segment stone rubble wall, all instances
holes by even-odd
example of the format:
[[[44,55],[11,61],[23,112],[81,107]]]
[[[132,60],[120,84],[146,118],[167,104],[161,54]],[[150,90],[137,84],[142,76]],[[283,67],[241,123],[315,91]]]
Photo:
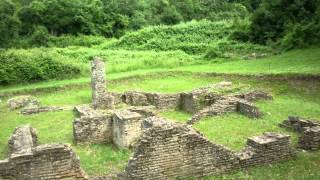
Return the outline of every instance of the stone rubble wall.
[[[224,97],[220,97],[220,99],[215,102],[210,106],[206,107],[203,109],[194,114],[190,120],[189,119],[188,124],[193,124],[201,120],[202,118],[210,116],[217,116],[225,113],[232,112],[238,112],[251,118],[260,118],[262,115],[258,108],[251,103],[243,99],[241,99],[231,96],[226,96]]]
[[[303,149],[313,151],[320,150],[320,126],[314,126],[316,127],[311,127],[305,128],[305,129],[302,134],[299,138],[298,144],[299,142],[299,147]]]
[[[61,111],[72,110],[72,107],[70,106],[65,106],[61,107],[55,106],[30,106],[26,107],[21,110],[21,114],[24,115],[28,115],[41,113],[46,112],[54,112]]]
[[[248,138],[247,142],[247,146],[237,154],[240,159],[240,166],[243,168],[264,164],[269,164],[275,162],[286,160],[292,158],[296,152],[290,148],[290,136],[281,134],[269,133],[265,133],[261,136],[259,136]]]
[[[81,144],[102,143],[113,143],[120,148],[128,148],[132,147],[140,136],[142,132],[141,127],[142,121],[147,117],[153,116],[156,114],[151,110],[155,108],[151,106],[139,107],[132,107],[125,110],[109,111],[95,110],[89,106],[76,106],[75,109],[76,113],[81,117],[75,119],[73,123],[73,127],[74,141]]]
[[[168,122],[164,119],[160,119],[155,117],[151,117],[144,121],[144,132],[142,137],[139,141],[138,145],[124,172],[119,175],[119,179],[174,179],[179,178],[183,179],[193,177],[199,178],[210,175],[217,174],[260,164],[271,163],[289,159],[295,155],[290,146],[289,136],[278,134],[267,133],[262,136],[252,138],[248,140],[246,151],[248,155],[244,153],[236,153],[223,146],[212,143],[204,137],[198,132],[186,125]]]
[[[151,105],[156,107],[160,109],[174,109],[180,106],[180,94],[167,94],[149,93],[132,91],[128,91],[123,94],[122,98],[124,103],[125,103],[132,106],[149,106]]]
[[[305,119],[298,117],[290,116],[289,115],[288,120],[284,120],[281,124],[279,124],[280,127],[287,128],[296,131],[301,134],[298,141],[298,146],[303,149],[306,150],[314,151],[316,150],[320,150],[320,123],[310,120]]]
[[[243,99],[247,101],[253,102],[251,101],[266,100],[272,100],[273,98],[269,93],[262,91],[250,91],[252,92],[242,93],[244,94],[239,94],[235,95],[235,97]]]
[[[262,114],[256,106],[255,106],[251,103],[247,101],[241,100],[243,101],[238,101],[237,106],[237,112],[241,113],[241,114],[245,115],[250,118],[259,118],[263,115]]]
[[[290,129],[301,133],[302,132],[303,132],[305,128],[309,128],[317,126],[320,126],[320,122],[315,122],[311,120],[304,119],[299,117],[291,116],[289,116],[287,120],[285,120],[280,124],[278,125],[281,127]]]
[[[75,143],[79,144],[96,143],[107,143],[112,142],[112,128],[113,130],[112,121],[112,114],[100,114],[102,115],[86,116],[81,116],[80,118],[76,118],[73,123],[73,127],[74,139]]]
[[[6,180],[19,179],[84,179],[88,179],[85,173],[81,170],[79,159],[73,151],[68,145],[60,144],[48,144],[36,146],[36,141],[37,137],[34,129],[29,126],[24,126],[16,129],[11,137],[9,141],[9,146],[11,150],[9,155],[7,159],[0,161],[0,179]]]

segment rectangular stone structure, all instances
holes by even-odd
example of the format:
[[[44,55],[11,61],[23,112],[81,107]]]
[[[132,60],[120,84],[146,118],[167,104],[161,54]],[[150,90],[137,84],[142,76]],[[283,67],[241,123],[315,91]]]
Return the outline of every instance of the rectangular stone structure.
[[[102,115],[83,116],[74,120],[73,125],[74,139],[76,143],[84,144],[97,143],[107,143],[112,142],[112,114],[100,114]]]
[[[141,125],[144,118],[143,116],[138,113],[125,110],[120,112],[116,112],[113,116],[113,142],[117,147],[122,148],[128,148],[136,141],[137,141],[140,136],[142,132],[142,130]]]

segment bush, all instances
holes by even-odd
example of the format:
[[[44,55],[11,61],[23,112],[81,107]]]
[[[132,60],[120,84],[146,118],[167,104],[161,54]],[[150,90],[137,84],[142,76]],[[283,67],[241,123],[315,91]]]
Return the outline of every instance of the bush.
[[[77,76],[80,72],[79,68],[71,64],[64,63],[54,60],[54,58],[41,52],[28,54],[20,54],[15,51],[0,53],[0,85],[7,85],[11,84],[32,82],[45,80],[56,79],[60,79],[69,78]]]
[[[319,26],[320,18],[320,1],[318,0],[290,1],[286,0],[263,0],[261,4],[257,10],[253,13],[252,22],[250,29],[251,41],[263,44],[274,43],[279,43],[283,45],[286,49],[296,47],[300,47],[309,45],[320,42],[320,24]]]

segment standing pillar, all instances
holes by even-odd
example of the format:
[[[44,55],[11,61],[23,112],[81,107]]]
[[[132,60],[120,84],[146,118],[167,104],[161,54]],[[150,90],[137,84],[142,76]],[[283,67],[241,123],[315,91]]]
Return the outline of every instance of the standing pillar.
[[[114,98],[106,93],[106,79],[105,64],[101,58],[95,57],[91,63],[91,69],[92,77],[91,75],[92,94],[93,108],[96,109],[102,109],[113,108],[114,102]]]

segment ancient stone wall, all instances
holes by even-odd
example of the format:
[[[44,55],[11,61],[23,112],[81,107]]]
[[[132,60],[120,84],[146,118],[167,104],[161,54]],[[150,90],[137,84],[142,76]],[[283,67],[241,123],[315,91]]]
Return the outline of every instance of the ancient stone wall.
[[[148,93],[132,91],[128,91],[123,94],[122,98],[124,103],[125,103],[132,106],[149,106],[151,105],[156,107],[160,109],[174,109],[180,106],[180,94],[164,94],[152,93]]]
[[[320,124],[319,122],[315,122],[311,120],[309,120],[294,116],[289,116],[287,120],[285,120],[280,124],[278,125],[281,127],[286,128],[299,132],[303,132],[305,128],[309,128],[317,126],[320,126]]]
[[[258,136],[247,139],[247,146],[237,154],[240,159],[240,167],[244,168],[252,166],[264,164],[268,164],[289,159],[295,155],[295,151],[290,148],[290,144],[289,135],[278,134],[272,133],[265,133],[261,136]]]
[[[74,139],[76,143],[84,144],[91,143],[107,143],[112,142],[112,114],[99,114],[101,115],[86,116],[82,116],[79,118],[75,119],[73,123],[73,127]]]
[[[124,172],[118,176],[121,179],[167,179],[199,177],[226,172],[228,171],[255,165],[280,161],[291,158],[295,154],[290,147],[289,136],[268,133],[262,136],[249,139],[244,153],[236,153],[220,145],[215,144],[209,141],[199,133],[188,126],[180,124],[167,122],[166,120],[153,117],[144,120],[144,133],[140,140],[133,156],[130,160]]]
[[[310,150],[312,151],[319,150],[320,148],[320,126],[314,126],[316,127],[311,127],[305,128],[305,129],[302,134],[299,138],[299,147],[300,147],[306,150]]]
[[[320,123],[310,120],[304,119],[299,117],[289,116],[287,120],[284,121],[278,126],[290,129],[298,132],[301,133],[298,143],[299,147],[306,150],[312,150],[310,151],[320,150]]]
[[[73,123],[73,127],[74,139],[76,143],[84,144],[99,143],[113,143],[120,148],[130,148],[135,143],[142,133],[141,125],[144,118],[156,115],[151,110],[155,108],[151,106],[139,107],[133,107],[123,110],[112,111],[94,110],[88,106],[84,105],[82,106],[76,106],[75,109],[76,114],[81,117],[75,119]]]
[[[263,115],[262,114],[256,106],[255,106],[251,103],[247,101],[238,101],[237,106],[237,112],[238,112],[249,117],[250,118],[259,118]]]
[[[0,179],[6,180],[19,179],[62,179],[88,179],[86,175],[82,170],[80,166],[79,159],[68,145],[60,144],[48,144],[36,146],[36,137],[35,130],[28,126],[23,126],[25,127],[20,127],[15,130],[9,141],[9,146],[11,150],[9,155],[7,159],[0,161]]]

